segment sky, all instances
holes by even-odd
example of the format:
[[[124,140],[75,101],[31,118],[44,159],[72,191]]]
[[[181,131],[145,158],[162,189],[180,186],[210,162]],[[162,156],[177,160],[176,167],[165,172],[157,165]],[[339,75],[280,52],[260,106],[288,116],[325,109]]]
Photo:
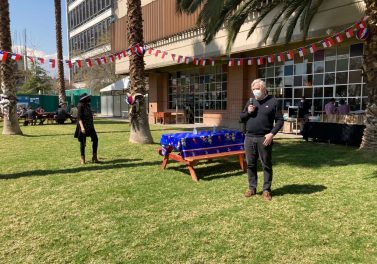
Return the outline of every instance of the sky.
[[[54,0],[9,0],[11,31],[12,36],[13,48],[24,45],[24,40],[23,33],[26,29],[27,39],[27,45],[29,52],[35,51],[34,52],[33,56],[44,57],[56,57],[55,23]],[[63,48],[63,57],[68,55],[67,39],[66,6],[66,0],[61,0],[62,10],[62,26]],[[18,51],[14,49],[14,53]]]

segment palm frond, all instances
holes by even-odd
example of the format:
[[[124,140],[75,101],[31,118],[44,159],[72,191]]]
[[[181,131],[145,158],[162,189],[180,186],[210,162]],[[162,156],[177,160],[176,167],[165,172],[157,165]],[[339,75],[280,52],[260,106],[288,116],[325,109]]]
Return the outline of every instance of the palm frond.
[[[202,4],[202,3],[207,0],[176,0],[176,11],[179,13],[183,13],[190,14],[195,12]]]
[[[310,25],[315,15],[318,11],[319,7],[322,5],[323,1],[324,0],[318,0],[309,8],[308,12],[305,17],[304,24],[302,27],[303,37],[304,41],[306,39],[308,34]]]
[[[297,7],[294,14],[293,15],[289,20],[286,32],[285,41],[285,43],[288,43],[291,39],[294,32],[294,30],[297,24],[298,20],[302,14],[306,6],[306,5],[305,1],[303,1],[299,3],[295,6]]]

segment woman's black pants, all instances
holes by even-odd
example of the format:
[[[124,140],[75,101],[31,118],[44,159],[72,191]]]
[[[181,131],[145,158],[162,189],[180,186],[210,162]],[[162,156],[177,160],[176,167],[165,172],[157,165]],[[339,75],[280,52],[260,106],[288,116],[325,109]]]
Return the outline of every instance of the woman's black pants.
[[[92,133],[91,135],[87,135],[91,137],[92,143],[92,147],[93,155],[97,154],[98,144],[98,138],[96,133]],[[80,148],[81,156],[85,156],[86,138],[88,137],[83,137],[82,141],[80,141]]]

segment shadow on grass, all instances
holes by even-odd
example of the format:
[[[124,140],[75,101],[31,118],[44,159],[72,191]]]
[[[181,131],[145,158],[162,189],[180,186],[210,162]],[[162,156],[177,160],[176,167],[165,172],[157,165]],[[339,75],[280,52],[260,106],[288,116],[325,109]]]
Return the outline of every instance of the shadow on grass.
[[[197,176],[199,180],[208,181],[216,180],[224,178],[227,178],[235,176],[240,176],[245,174],[240,168],[239,162],[222,160],[223,161],[202,161],[194,168]],[[172,168],[167,167],[167,169],[171,169],[180,172],[184,174],[190,175],[187,165],[182,165],[177,167],[170,167]]]
[[[158,161],[152,162],[136,162],[138,161],[142,161],[142,159],[116,159],[114,160],[102,161],[98,164],[91,164],[88,161],[87,164],[79,167],[61,169],[41,170],[36,170],[20,172],[8,174],[4,175],[5,174],[0,174],[0,179],[14,179],[23,177],[46,176],[57,174],[72,174],[82,172],[90,172],[100,170],[109,170],[125,168],[133,167],[146,166],[156,166],[162,163]]]
[[[54,134],[48,134],[34,135],[24,134],[21,136],[28,137],[48,137],[65,136],[74,135],[74,132],[70,133]],[[124,133],[129,133],[129,131],[127,130],[123,130],[119,131],[120,130],[116,131],[97,131],[97,134],[107,134]]]
[[[303,184],[293,184],[289,185],[286,185],[282,187],[275,189],[272,190],[272,195],[277,196],[281,196],[291,194],[310,194],[323,191],[328,188],[327,187],[323,185]]]

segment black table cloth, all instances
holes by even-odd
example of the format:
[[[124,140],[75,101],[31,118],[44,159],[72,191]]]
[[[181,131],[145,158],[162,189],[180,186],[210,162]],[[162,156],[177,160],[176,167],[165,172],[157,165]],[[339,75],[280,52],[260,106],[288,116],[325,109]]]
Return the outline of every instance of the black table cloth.
[[[331,143],[337,144],[341,144],[353,146],[359,146],[361,142],[364,129],[365,129],[365,125],[354,125],[333,123],[317,122],[306,122],[301,133],[306,141],[310,138],[314,140],[325,141]]]

